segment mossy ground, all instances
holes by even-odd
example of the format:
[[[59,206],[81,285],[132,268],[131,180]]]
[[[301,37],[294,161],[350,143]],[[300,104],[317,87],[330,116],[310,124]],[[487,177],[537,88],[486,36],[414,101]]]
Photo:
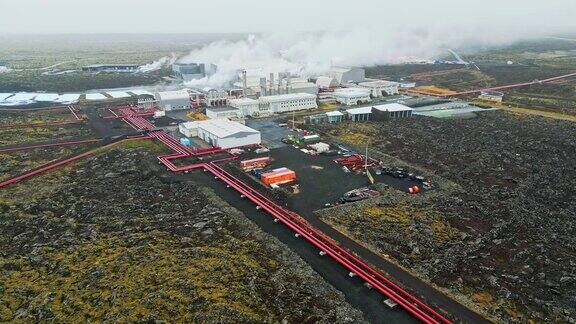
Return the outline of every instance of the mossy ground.
[[[329,286],[301,260],[274,239],[263,233],[240,213],[227,205],[211,192],[188,181],[180,181],[157,165],[153,151],[161,149],[152,141],[133,141],[101,152],[95,157],[32,179],[0,192],[0,321],[103,322],[165,321],[170,322],[305,322],[362,322],[362,315],[345,303],[342,295]]]

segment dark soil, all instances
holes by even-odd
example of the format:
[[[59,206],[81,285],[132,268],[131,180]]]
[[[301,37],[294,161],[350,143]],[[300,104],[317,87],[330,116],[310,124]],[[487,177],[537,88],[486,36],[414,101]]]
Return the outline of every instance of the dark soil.
[[[386,192],[376,203],[327,212],[323,218],[379,251],[394,256],[397,260],[438,284],[467,297],[485,311],[504,320],[571,321],[575,318],[576,297],[576,193],[573,185],[576,181],[576,124],[537,117],[518,116],[502,112],[484,112],[474,119],[437,119],[420,117],[373,124],[375,144],[381,153],[434,173],[445,185],[435,194],[407,198],[394,192]],[[325,132],[336,135],[355,129],[353,125],[323,126]]]
[[[103,321],[248,322],[361,322],[362,314],[345,303],[343,295],[327,284],[300,259],[277,240],[262,232],[239,212],[214,196],[211,192],[188,181],[177,181],[155,163],[155,155],[145,150],[137,148],[109,151],[79,165],[58,170],[0,192],[0,321],[45,321],[68,322]]]

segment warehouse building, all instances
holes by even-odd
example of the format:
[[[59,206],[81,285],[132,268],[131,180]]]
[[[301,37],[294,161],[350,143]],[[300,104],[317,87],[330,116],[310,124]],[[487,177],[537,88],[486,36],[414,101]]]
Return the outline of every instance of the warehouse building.
[[[314,83],[308,82],[307,80],[303,79],[294,79],[291,83],[289,91],[295,93],[306,93],[315,95],[318,94],[319,90],[318,86]]]
[[[179,132],[185,136],[190,138],[193,137],[197,137],[198,135],[198,122],[196,121],[191,121],[189,122],[180,123],[179,126]]]
[[[264,112],[277,113],[288,112],[292,111],[310,109],[314,109],[318,108],[315,95],[306,93],[289,93],[291,94],[286,94],[270,96],[260,97],[258,101],[259,101],[260,111]]]
[[[335,79],[341,85],[352,83],[359,83],[365,81],[365,70],[361,68],[350,68],[334,67],[329,71],[329,76]]]
[[[237,122],[224,119],[210,119],[212,120],[201,121],[197,122],[197,131],[198,137],[213,146],[223,148],[225,149],[250,145],[257,145],[261,144],[261,136],[260,132]]]
[[[366,107],[362,107],[350,109],[347,109],[346,112],[350,120],[356,122],[362,121],[366,121],[370,120],[372,112],[372,108],[373,107],[370,106]]]
[[[206,116],[211,119],[223,119],[221,118],[235,119],[242,118],[242,111],[239,109],[231,107],[209,107],[207,108],[206,109]]]
[[[338,111],[329,111],[331,112],[326,112],[327,118],[327,122],[330,123],[338,123],[342,122],[344,118],[344,114],[342,112]]]
[[[166,111],[176,110],[191,109],[191,103],[190,96],[187,90],[180,90],[176,91],[172,91],[158,92],[154,95],[159,104],[160,109]]]
[[[413,109],[407,106],[401,104],[395,103],[380,105],[372,107],[372,120],[385,120],[395,118],[407,118],[412,116]]]
[[[357,85],[363,88],[370,89],[372,97],[377,98],[388,95],[395,95],[399,93],[399,83],[395,82],[383,80],[377,80],[373,81],[362,82]]]
[[[259,104],[257,100],[249,98],[241,98],[237,99],[232,99],[228,100],[228,105],[239,110],[242,116],[245,117],[249,116],[254,117],[260,116],[259,109]]]
[[[338,82],[335,78],[326,76],[321,76],[316,79],[316,86],[320,89],[332,89],[338,87],[339,83]]]
[[[341,88],[343,89],[338,89],[332,93],[333,98],[339,103],[349,106],[362,104],[363,103],[367,103],[371,101],[370,94],[370,90],[363,88]]]
[[[346,110],[349,120],[357,122],[361,121],[376,120],[385,120],[393,118],[407,118],[412,116],[413,109],[407,106],[401,104],[395,103],[387,104],[375,106],[371,106],[355,108]]]

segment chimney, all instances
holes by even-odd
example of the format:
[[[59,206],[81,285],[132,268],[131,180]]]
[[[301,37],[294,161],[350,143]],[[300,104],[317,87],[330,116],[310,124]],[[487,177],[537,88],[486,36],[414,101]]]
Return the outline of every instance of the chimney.
[[[247,74],[246,70],[244,70],[242,71],[243,79],[243,93],[244,97],[247,97]]]
[[[286,73],[286,94],[292,93],[291,92],[291,78],[290,73]]]
[[[260,96],[266,96],[267,94],[267,81],[265,77],[261,77],[260,80]]]
[[[278,95],[282,94],[283,89],[282,85],[282,81],[283,75],[284,74],[280,73],[278,75],[278,86],[277,93]]]
[[[274,79],[274,73],[270,73],[269,94],[269,95],[273,95],[274,93],[274,86],[275,88]]]

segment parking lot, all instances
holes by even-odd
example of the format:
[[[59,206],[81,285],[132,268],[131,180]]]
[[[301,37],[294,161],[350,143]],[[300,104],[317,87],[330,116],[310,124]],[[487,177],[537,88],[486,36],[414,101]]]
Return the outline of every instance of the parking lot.
[[[288,200],[288,207],[305,215],[309,215],[314,211],[324,207],[328,203],[336,203],[347,191],[371,185],[365,174],[349,172],[345,172],[340,165],[333,161],[337,156],[318,155],[314,156],[304,153],[299,149],[292,146],[283,144],[283,147],[272,149],[268,154],[275,160],[265,169],[273,169],[286,167],[296,172],[299,186],[299,193],[291,195]],[[421,183],[412,180],[395,178],[389,175],[377,175],[372,171],[376,183],[382,183],[407,193],[408,188]]]
[[[263,145],[271,149],[278,148],[287,146],[281,140],[285,137],[292,133],[289,128],[285,127],[281,127],[278,123],[274,122],[272,118],[268,118],[264,119],[250,119],[246,120],[246,126],[257,130],[261,132],[262,142]]]

